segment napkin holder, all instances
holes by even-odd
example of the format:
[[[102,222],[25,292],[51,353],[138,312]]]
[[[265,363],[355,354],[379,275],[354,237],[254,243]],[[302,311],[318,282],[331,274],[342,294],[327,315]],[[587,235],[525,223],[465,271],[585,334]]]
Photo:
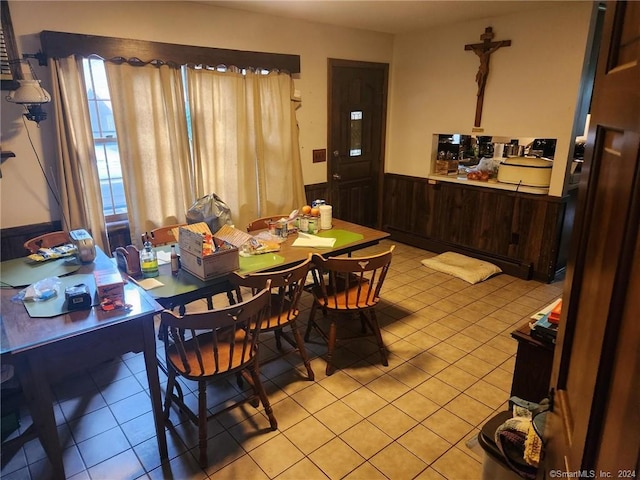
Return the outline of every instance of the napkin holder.
[[[129,245],[125,247],[117,247],[114,253],[114,257],[116,258],[116,262],[119,269],[132,277],[136,277],[141,276],[140,255],[139,250],[133,245]]]

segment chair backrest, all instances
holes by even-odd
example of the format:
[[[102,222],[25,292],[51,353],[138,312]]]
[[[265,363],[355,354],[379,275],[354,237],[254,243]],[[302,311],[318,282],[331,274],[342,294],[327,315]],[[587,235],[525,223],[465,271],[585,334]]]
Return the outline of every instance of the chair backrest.
[[[389,269],[395,245],[392,245],[388,251],[379,254],[363,257],[339,257],[325,258],[318,253],[313,254],[313,263],[320,273],[314,277],[318,284],[314,289],[314,294],[322,306],[327,308],[345,310],[369,308],[375,306],[380,298],[380,292]]]
[[[269,313],[269,283],[266,287],[250,299],[224,308],[202,312],[190,313],[180,316],[169,310],[164,310],[161,314],[161,328],[165,330],[164,341],[168,358],[181,372],[183,376],[194,379],[224,373],[229,373],[243,368],[257,356],[257,343],[262,320]]]
[[[176,224],[165,226],[159,227],[155,229],[151,230],[151,242],[153,246],[158,246],[177,243],[178,239],[174,236],[173,229],[183,226],[188,225],[185,223],[181,224]]]
[[[286,214],[278,215],[273,215],[256,219],[252,221],[248,224],[246,228],[247,232],[251,232],[253,231],[260,230],[268,228],[267,222],[270,220],[278,220],[282,218],[288,218],[290,214]]]
[[[304,287],[309,269],[311,265],[311,253],[305,261],[293,267],[283,270],[250,274],[244,277],[234,272],[229,275],[229,281],[235,287],[238,298],[242,299],[241,288],[245,287],[250,289],[253,296],[260,290],[265,288],[270,281],[271,299],[271,308],[270,315],[263,321],[262,330],[266,330],[281,327],[297,317],[299,300]]]
[[[32,238],[24,243],[24,248],[31,253],[36,253],[41,248],[50,248],[71,243],[71,239],[67,231],[55,231]]]

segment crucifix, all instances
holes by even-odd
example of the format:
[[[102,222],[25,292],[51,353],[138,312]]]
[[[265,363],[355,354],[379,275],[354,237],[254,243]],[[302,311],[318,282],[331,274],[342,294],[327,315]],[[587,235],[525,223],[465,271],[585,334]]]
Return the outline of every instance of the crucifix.
[[[480,65],[476,77],[476,81],[478,85],[477,102],[474,126],[480,128],[485,88],[489,70],[490,55],[503,46],[507,47],[511,45],[511,40],[496,41],[492,41],[494,34],[491,27],[486,27],[485,32],[481,36],[482,43],[471,44],[465,45],[465,51],[471,50],[480,58]]]

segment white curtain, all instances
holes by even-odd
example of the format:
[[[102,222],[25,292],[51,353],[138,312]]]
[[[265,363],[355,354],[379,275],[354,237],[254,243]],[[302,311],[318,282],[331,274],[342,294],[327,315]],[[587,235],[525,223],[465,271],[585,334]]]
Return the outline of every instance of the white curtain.
[[[87,229],[92,235],[96,244],[110,255],[107,235],[93,139],[84,81],[81,57],[70,57],[52,60],[52,95],[57,126],[58,171],[60,180],[58,186],[62,213],[64,220],[63,229]]]
[[[214,192],[229,205],[235,225],[241,229],[253,219],[273,214],[287,213],[306,203],[299,153],[298,132],[295,114],[296,103],[292,101],[293,81],[288,74],[274,72],[264,75],[248,71],[244,74],[238,72],[188,68],[187,73],[187,89],[191,115],[195,192],[198,197]]]
[[[183,86],[180,71],[167,65],[157,66],[151,65],[137,66],[105,62],[115,122],[132,240],[136,242],[144,232],[163,225],[185,222],[186,211],[195,198],[193,191]]]

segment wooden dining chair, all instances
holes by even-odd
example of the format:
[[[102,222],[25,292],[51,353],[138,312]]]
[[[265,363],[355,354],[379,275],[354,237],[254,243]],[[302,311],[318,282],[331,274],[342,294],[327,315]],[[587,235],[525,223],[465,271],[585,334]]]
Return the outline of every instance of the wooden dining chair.
[[[306,368],[309,381],[314,379],[314,374],[298,323],[299,310],[298,305],[311,263],[311,254],[305,261],[294,267],[283,270],[250,274],[246,276],[242,276],[234,272],[229,277],[230,283],[236,287],[237,295],[240,301],[242,300],[242,287],[249,288],[252,295],[266,287],[267,281],[271,286],[271,307],[270,314],[263,321],[261,328],[261,333],[274,332],[275,336],[276,346],[280,354],[261,361],[262,365],[294,352],[299,353]],[[285,351],[282,346],[282,338],[294,349]]]
[[[312,260],[320,275],[314,277],[316,283],[312,289],[314,300],[310,312],[304,341],[309,341],[311,330],[317,331],[328,344],[326,375],[331,375],[335,370],[332,360],[337,342],[366,335],[373,335],[377,343],[383,365],[388,366],[387,354],[375,312],[375,308],[380,300],[380,292],[389,269],[395,246],[392,245],[388,251],[375,255],[363,257],[341,257],[325,258],[319,254],[313,254]],[[362,331],[338,338],[337,331],[339,319],[358,316],[361,323]],[[330,318],[328,331],[324,330],[315,319],[315,313],[319,309]]]
[[[187,225],[185,222],[180,224],[176,224],[159,227],[151,230],[151,242],[154,247],[159,246],[165,245],[174,244],[178,243],[178,239],[175,236],[173,230],[176,228],[182,227]]]
[[[40,248],[50,248],[71,243],[71,240],[68,232],[64,231],[55,231],[32,238],[24,243],[24,248],[31,253],[37,253]]]
[[[288,218],[290,214],[286,214],[278,215],[273,215],[256,219],[252,221],[247,225],[246,230],[247,232],[251,232],[268,228],[267,222],[270,220],[278,220],[282,218]]]
[[[261,327],[265,319],[269,315],[270,301],[270,285],[268,281],[266,287],[249,300],[220,309],[180,316],[166,310],[161,313],[161,328],[167,332],[164,336],[166,365],[168,370],[168,377],[164,407],[165,420],[170,424],[169,418],[171,405],[175,403],[199,429],[199,460],[202,468],[206,468],[208,463],[207,452],[207,421],[218,415],[248,402],[257,407],[259,399],[262,404],[270,423],[271,430],[277,430],[277,422],[259,376],[258,353],[258,339]],[[207,383],[211,380],[239,373],[252,388],[253,394],[242,398],[236,402],[210,415],[207,408],[207,389],[212,387]],[[185,403],[182,395],[174,393],[178,376],[197,382],[198,386],[198,413],[193,412]]]

